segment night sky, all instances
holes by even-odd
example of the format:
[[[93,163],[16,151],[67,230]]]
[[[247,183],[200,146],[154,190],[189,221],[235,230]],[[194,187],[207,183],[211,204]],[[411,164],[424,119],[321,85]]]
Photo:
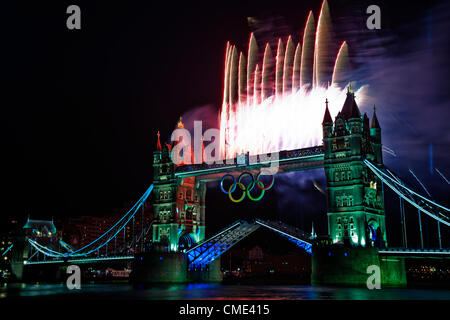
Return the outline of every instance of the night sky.
[[[1,160],[3,189],[1,222],[11,218],[61,218],[84,215],[106,215],[130,200],[138,199],[152,181],[152,155],[156,142],[156,132],[160,129],[162,139],[167,140],[179,118],[203,120],[213,126],[222,100],[223,67],[226,41],[231,41],[245,52],[250,31],[262,43],[292,34],[297,42],[302,34],[308,11],[313,10],[316,18],[322,1],[298,1],[186,2],[181,6],[176,2],[124,1],[120,2],[64,1],[53,4],[43,2],[8,2],[2,5],[2,71],[4,82],[2,93]],[[399,173],[420,192],[424,193],[408,172],[410,168],[422,179],[438,202],[448,206],[449,185],[435,172],[430,171],[430,144],[433,145],[433,165],[449,178],[449,70],[449,5],[435,1],[357,1],[329,0],[336,42],[348,40],[356,83],[370,85],[370,103],[360,108],[372,116],[371,105],[376,104],[385,144],[396,152],[397,158],[385,153],[385,163]],[[312,179],[324,185],[323,172],[316,172],[280,177],[273,191],[259,204],[233,205],[212,184],[207,195],[207,227],[214,231],[239,218],[257,217],[280,219],[309,231],[312,219],[321,233],[326,233],[324,196],[312,187]],[[382,11],[382,30],[372,31],[365,27],[367,5],[378,4]],[[68,30],[66,9],[71,3],[81,6],[82,30]],[[393,227],[390,237],[396,241],[399,232],[395,229],[398,218],[398,199],[387,200],[387,218]],[[249,25],[247,17],[256,18],[257,25]],[[435,224],[430,221],[428,228],[435,231]]]

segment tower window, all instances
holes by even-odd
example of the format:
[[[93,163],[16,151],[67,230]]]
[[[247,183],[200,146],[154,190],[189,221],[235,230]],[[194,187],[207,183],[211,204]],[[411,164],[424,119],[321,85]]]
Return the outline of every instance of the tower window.
[[[342,202],[342,206],[346,207],[347,205],[347,198],[345,197],[343,197]]]
[[[348,139],[345,139],[344,146],[346,148],[350,147],[349,146],[349,143]]]

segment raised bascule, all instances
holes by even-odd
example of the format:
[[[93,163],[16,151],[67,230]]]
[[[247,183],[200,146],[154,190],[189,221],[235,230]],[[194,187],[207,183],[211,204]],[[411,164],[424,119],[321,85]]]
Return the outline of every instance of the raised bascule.
[[[132,281],[137,283],[205,281],[221,281],[220,255],[259,228],[266,228],[277,233],[312,255],[312,284],[338,284],[365,285],[367,280],[367,267],[373,265],[380,266],[383,286],[402,286],[406,285],[405,260],[431,256],[445,258],[450,257],[450,249],[427,249],[390,248],[387,237],[384,204],[384,187],[393,190],[403,204],[407,203],[418,209],[418,216],[426,215],[438,223],[438,228],[450,225],[449,209],[417,193],[383,164],[381,127],[374,106],[371,121],[366,113],[362,114],[358,104],[364,105],[364,89],[353,90],[350,85],[341,90],[347,63],[347,43],[343,41],[334,60],[330,62],[330,18],[328,4],[324,0],[316,28],[312,12],[308,15],[301,43],[295,44],[291,36],[285,44],[280,38],[274,59],[269,43],[265,48],[260,62],[255,35],[251,34],[247,58],[228,42],[226,46],[223,101],[220,116],[220,153],[226,161],[214,164],[200,163],[173,164],[172,157],[173,144],[161,143],[159,131],[153,158],[153,183],[131,209],[114,225],[98,239],[80,249],[70,248],[63,252],[53,246],[44,245],[29,237],[22,236],[13,248],[18,279],[22,277],[22,268],[39,268],[45,265],[59,266],[71,263],[106,263],[122,261],[133,261]],[[328,235],[319,238],[281,223],[256,219],[252,221],[237,221],[210,238],[206,238],[205,226],[206,206],[206,182],[219,180],[223,192],[228,193],[230,200],[240,202],[246,197],[251,201],[258,201],[276,182],[276,176],[286,172],[309,170],[323,167],[326,179]],[[150,196],[154,209],[154,219],[131,239],[118,248],[115,241],[139,218],[139,211]],[[275,165],[279,169],[267,184],[259,180],[260,172]],[[267,160],[260,155],[277,152],[278,157]],[[180,119],[178,128],[185,127]],[[261,160],[266,161],[250,161],[251,157]],[[45,259],[37,261],[39,255]],[[244,184],[244,178],[251,181]],[[224,186],[226,176],[228,185]]]

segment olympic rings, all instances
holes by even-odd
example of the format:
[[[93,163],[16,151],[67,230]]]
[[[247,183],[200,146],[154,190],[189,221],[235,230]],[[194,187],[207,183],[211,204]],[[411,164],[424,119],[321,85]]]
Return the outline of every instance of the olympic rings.
[[[264,195],[265,191],[264,186],[262,182],[258,180],[256,180],[256,182],[257,186],[261,189],[261,193],[258,197],[254,198],[251,196],[250,191],[252,190],[248,189],[246,192],[247,195],[249,199],[253,201],[257,201],[261,200]]]
[[[234,176],[230,174],[227,174],[223,176],[220,183],[220,188],[223,193],[227,194],[227,193],[231,192],[231,193],[235,191],[236,185],[236,180]],[[227,176],[231,177],[233,179],[232,190],[229,191],[229,192],[225,191],[223,187],[223,183],[225,179]]]
[[[246,193],[246,188],[241,182],[237,182],[235,185],[231,186],[230,185],[229,194],[228,192],[229,197],[232,202],[237,203],[241,202],[245,197]],[[239,185],[242,191],[243,191],[242,195],[239,199],[235,199],[232,197],[232,193],[231,189],[236,187],[236,185]]]
[[[258,189],[259,187],[260,189],[265,191],[271,189],[274,184],[274,175],[271,175],[271,180],[270,184],[266,187],[265,188],[263,184],[262,188],[258,183],[257,185]],[[259,178],[261,174],[261,172],[259,172],[256,177],[256,180],[259,181],[260,181]]]
[[[244,175],[247,175],[251,177],[252,181],[250,184],[250,188],[246,189],[247,190],[252,190],[254,188],[255,184],[255,180],[253,176],[250,172],[244,172],[242,173],[241,173],[238,179],[238,182],[241,182],[241,178],[242,179]]]
[[[272,175],[269,185],[265,186],[263,182],[259,180],[261,175],[261,171],[256,176],[256,180],[250,172],[245,171],[240,174],[237,180],[233,175],[227,174],[223,176],[220,183],[220,187],[221,191],[228,195],[231,201],[235,203],[238,203],[243,201],[246,195],[247,195],[250,200],[254,201],[258,201],[262,199],[266,191],[272,188],[274,184],[274,175]],[[228,175],[230,177],[233,179],[233,184],[229,187],[228,191],[225,191],[223,184]],[[236,199],[232,196],[238,185],[241,190],[243,195]],[[253,197],[250,193],[256,185],[261,192],[258,197]],[[251,178],[251,182],[246,186],[242,183],[243,178],[247,175]]]

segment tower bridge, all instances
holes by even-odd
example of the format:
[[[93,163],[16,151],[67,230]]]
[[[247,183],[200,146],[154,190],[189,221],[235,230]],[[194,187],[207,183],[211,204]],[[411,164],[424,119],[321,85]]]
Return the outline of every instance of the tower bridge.
[[[172,145],[161,145],[159,131],[153,158],[153,182],[133,206],[110,228],[96,239],[80,248],[74,248],[52,240],[55,232],[49,223],[45,232],[53,234],[42,239],[25,233],[18,236],[1,254],[12,255],[12,271],[20,281],[26,269],[70,264],[119,263],[134,261],[133,277],[134,281],[153,282],[220,281],[220,255],[259,228],[265,228],[276,232],[312,255],[312,284],[365,284],[367,265],[379,265],[383,274],[383,283],[389,285],[404,285],[406,281],[404,260],[425,257],[450,258],[448,249],[442,248],[442,240],[439,235],[440,249],[424,248],[416,249],[407,248],[404,205],[410,205],[418,210],[420,233],[422,239],[421,217],[425,215],[437,223],[437,229],[450,226],[450,210],[415,191],[385,166],[383,162],[381,127],[374,108],[372,118],[360,112],[354,93],[349,86],[347,93],[343,90],[343,82],[349,80],[345,66],[348,58],[348,46],[346,40],[342,42],[334,63],[326,60],[332,55],[330,42],[331,19],[328,3],[324,0],[316,24],[313,11],[308,14],[301,42],[296,43],[290,35],[286,42],[278,38],[276,50],[267,43],[260,55],[255,35],[251,33],[247,55],[228,42],[226,46],[222,104],[219,116],[222,163],[175,164],[171,157]],[[250,188],[260,189],[261,194],[272,186],[274,177],[285,172],[309,170],[323,168],[326,180],[327,233],[324,240],[309,239],[307,233],[270,221],[238,221],[207,240],[205,230],[207,182],[221,180],[230,175],[234,182],[226,192],[232,201],[239,202],[230,195],[236,190],[258,202],[258,197],[251,198]],[[384,201],[386,187],[399,196],[402,224],[403,248],[391,248],[386,230],[386,215]],[[136,219],[142,219],[141,210],[148,199],[153,203],[155,219],[145,227],[142,222],[130,240],[125,235],[128,228],[134,230]],[[277,169],[269,186],[265,186],[254,176],[275,165]],[[277,157],[263,157],[264,151],[275,149],[280,150]],[[240,180],[243,174],[252,177],[252,182],[244,187]],[[237,154],[245,150],[246,154]]]
[[[367,265],[380,265],[383,275],[383,282],[387,285],[406,285],[405,259],[437,258],[442,259],[450,258],[450,251],[444,248],[432,249],[390,248],[386,232],[384,201],[384,188],[390,188],[404,201],[444,226],[450,226],[449,209],[421,195],[408,186],[383,164],[381,135],[381,129],[375,110],[371,122],[366,114],[361,115],[353,93],[349,89],[344,105],[333,121],[326,103],[323,121],[323,145],[303,149],[280,151],[278,159],[252,162],[249,154],[216,164],[175,165],[171,159],[171,146],[166,144],[162,147],[158,136],[157,147],[153,155],[153,184],[127,213],[105,233],[93,242],[79,249],[63,246],[65,250],[48,243],[44,245],[29,237],[22,237],[22,242],[18,241],[12,249],[18,277],[22,268],[37,268],[47,265],[114,263],[132,261],[134,266],[132,280],[140,282],[220,281],[220,255],[259,228],[263,227],[276,232],[312,255],[312,284],[364,284],[367,278],[366,271]],[[206,240],[205,236],[206,196],[206,182],[219,180],[226,175],[256,174],[276,163],[279,173],[324,168],[326,181],[328,233],[325,241],[316,241],[304,232],[276,222],[256,220],[250,222],[238,221]],[[116,246],[116,239],[138,219],[143,203],[150,197],[153,204],[155,218],[149,225],[144,227],[121,249]],[[151,251],[144,250],[143,242],[151,237]],[[102,257],[98,255],[100,248],[105,248],[108,254]],[[46,260],[36,260],[40,256]],[[240,181],[235,179],[234,186]]]
[[[205,204],[206,182],[217,180],[228,174],[238,176],[245,172],[256,174],[264,168],[276,165],[279,173],[324,168],[327,182],[327,198],[329,235],[334,243],[345,243],[361,246],[370,245],[375,241],[379,247],[387,247],[382,184],[380,180],[363,161],[368,160],[377,168],[383,168],[382,157],[381,130],[375,112],[370,126],[366,113],[362,117],[356,102],[354,93],[348,90],[346,99],[341,111],[333,122],[330,114],[327,100],[323,122],[323,145],[295,150],[281,151],[277,159],[266,161],[250,161],[251,156],[247,154],[243,160],[239,161],[238,157],[218,164],[196,164],[175,166],[171,160],[170,146],[166,145],[162,148],[158,139],[158,150],[154,152],[154,201],[155,215],[157,220],[153,226],[153,243],[164,243],[168,251],[176,252],[181,244],[178,239],[185,233],[197,243],[205,238],[204,227],[206,209]],[[367,229],[373,234],[373,240],[368,240]],[[265,159],[257,155],[256,160]]]

